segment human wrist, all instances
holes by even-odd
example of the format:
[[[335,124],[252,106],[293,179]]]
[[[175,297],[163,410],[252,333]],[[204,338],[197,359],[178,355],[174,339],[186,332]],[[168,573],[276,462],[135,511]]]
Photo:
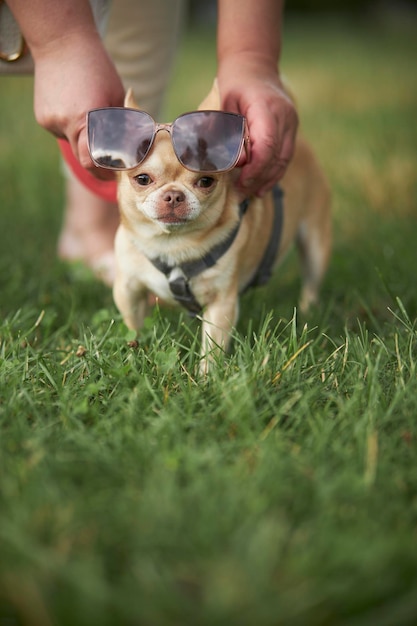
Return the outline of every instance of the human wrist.
[[[256,81],[256,84],[263,83],[268,83],[278,85],[282,84],[277,63],[271,59],[267,58],[260,54],[241,53],[229,55],[218,63],[217,73],[221,94],[225,88],[228,90],[236,88],[239,90],[245,85],[249,90],[252,82]]]
[[[93,24],[93,28],[83,27],[78,29],[74,29],[61,35],[54,35],[42,42],[28,43],[33,58],[35,63],[52,58],[56,60],[66,58],[67,56],[76,57],[97,53],[97,46],[102,47],[102,41]]]

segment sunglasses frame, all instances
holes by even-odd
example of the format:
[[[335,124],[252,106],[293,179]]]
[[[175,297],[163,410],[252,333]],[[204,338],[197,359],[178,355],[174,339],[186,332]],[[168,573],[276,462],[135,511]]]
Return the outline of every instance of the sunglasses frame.
[[[150,114],[143,110],[126,107],[101,107],[87,112],[87,141],[89,153],[92,161],[96,167],[116,171],[132,171],[144,162],[153,146],[157,133],[161,131],[167,131],[170,136],[173,149],[177,158],[181,165],[190,171],[203,174],[224,173],[230,171],[235,168],[241,157],[242,149],[245,148],[246,162],[250,162],[250,139],[247,120],[245,116],[235,113],[216,110],[199,110],[186,112],[176,117],[172,123],[157,123]],[[172,133],[173,127],[178,120],[188,115],[198,113],[214,113],[218,114],[221,113],[226,116],[232,116],[239,118],[243,121],[243,131],[236,157],[232,164],[226,168],[211,170],[206,170],[191,168],[182,162],[177,153]],[[153,122],[153,130],[151,139],[142,159],[134,165],[130,167],[120,167],[104,165],[96,160],[93,156],[90,141],[89,124],[90,114],[101,111],[108,111],[111,110],[131,111],[144,114],[149,119]]]

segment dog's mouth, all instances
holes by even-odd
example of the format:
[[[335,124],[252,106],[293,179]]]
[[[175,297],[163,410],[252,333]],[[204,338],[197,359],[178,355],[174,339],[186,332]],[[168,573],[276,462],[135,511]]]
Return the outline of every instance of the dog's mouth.
[[[176,215],[172,214],[165,214],[163,215],[159,215],[157,219],[159,223],[160,222],[164,224],[173,225],[180,225],[184,224],[188,222],[188,218],[180,217]]]

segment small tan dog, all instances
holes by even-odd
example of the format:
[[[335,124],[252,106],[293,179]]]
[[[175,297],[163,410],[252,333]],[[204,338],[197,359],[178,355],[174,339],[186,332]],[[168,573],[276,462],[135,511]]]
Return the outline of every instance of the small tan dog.
[[[116,277],[114,287],[114,299],[128,327],[139,331],[146,315],[150,292],[168,303],[181,303],[195,313],[201,310],[202,326],[202,372],[208,371],[215,350],[227,349],[232,328],[238,322],[239,296],[254,280],[259,268],[264,275],[269,273],[269,265],[278,265],[295,240],[301,257],[303,281],[299,308],[304,312],[317,301],[319,287],[327,266],[331,245],[330,193],[326,180],[311,149],[303,139],[298,138],[294,157],[280,186],[283,193],[284,216],[276,216],[273,193],[241,204],[234,185],[239,170],[207,174],[190,171],[181,165],[176,155],[168,132],[157,132],[150,150],[143,162],[135,168],[120,173],[118,192],[121,221],[116,237]],[[220,109],[216,84],[199,109]],[[129,93],[124,106],[136,108]],[[280,193],[274,197],[280,203]]]

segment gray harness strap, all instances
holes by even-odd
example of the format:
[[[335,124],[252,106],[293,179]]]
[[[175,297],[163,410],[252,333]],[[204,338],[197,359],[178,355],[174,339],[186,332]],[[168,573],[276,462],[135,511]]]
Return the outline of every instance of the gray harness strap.
[[[273,227],[268,244],[261,262],[255,274],[249,283],[245,287],[242,292],[243,293],[250,288],[265,285],[271,277],[273,268],[282,234],[284,214],[283,207],[283,191],[277,184],[273,189],[274,213]]]
[[[231,232],[226,239],[215,246],[201,258],[176,265],[170,265],[159,257],[149,259],[157,269],[166,276],[172,293],[175,299],[193,315],[201,313],[202,307],[195,297],[189,285],[191,279],[214,265],[229,249],[236,237],[239,230],[241,221],[249,205],[249,200],[245,199],[240,205],[240,219],[237,225]],[[275,209],[273,231],[263,258],[255,275],[243,291],[247,291],[250,287],[263,285],[269,280],[281,236],[283,220],[283,191],[277,186],[273,189]]]

